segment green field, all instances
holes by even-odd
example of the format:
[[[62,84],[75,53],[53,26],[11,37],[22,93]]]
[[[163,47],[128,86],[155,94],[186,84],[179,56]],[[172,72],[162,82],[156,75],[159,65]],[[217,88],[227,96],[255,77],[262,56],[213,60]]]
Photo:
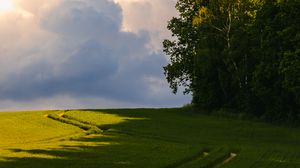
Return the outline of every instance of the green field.
[[[295,168],[300,167],[300,128],[286,128],[258,122],[229,119],[203,115],[189,112],[184,112],[180,109],[117,109],[113,110],[89,110],[55,111],[0,113],[0,168],[31,168],[35,167],[50,168],[113,168],[117,167],[142,168],[153,168],[157,167],[166,168],[199,168],[203,167],[246,168],[276,167]]]

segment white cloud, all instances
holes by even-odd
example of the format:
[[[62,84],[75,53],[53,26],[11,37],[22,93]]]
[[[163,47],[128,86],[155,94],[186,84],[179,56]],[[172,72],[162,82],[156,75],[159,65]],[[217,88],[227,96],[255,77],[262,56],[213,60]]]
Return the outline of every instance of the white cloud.
[[[166,38],[170,37],[170,33],[167,29],[167,22],[173,17],[177,15],[177,12],[175,8],[176,0],[113,0],[120,4],[123,10],[123,14],[124,18],[122,27],[124,31],[128,31],[138,33],[141,31],[146,31],[150,33],[151,40],[149,46],[153,51],[160,51],[162,46],[162,40]]]
[[[16,0],[16,10],[0,15],[0,108],[5,109],[15,109],[66,108],[83,108],[143,106],[160,107],[181,105],[189,101],[189,97],[172,95],[164,78],[162,68],[167,62],[164,56],[160,52],[152,53],[161,49],[160,43],[162,39],[168,36],[166,28],[166,21],[173,13],[174,1],[143,0],[138,2],[130,1],[119,1],[119,5],[109,0],[54,0],[50,2],[46,0]],[[122,31],[122,24],[132,30],[128,32]],[[146,46],[152,46],[151,50]],[[133,13],[128,12],[135,9]]]

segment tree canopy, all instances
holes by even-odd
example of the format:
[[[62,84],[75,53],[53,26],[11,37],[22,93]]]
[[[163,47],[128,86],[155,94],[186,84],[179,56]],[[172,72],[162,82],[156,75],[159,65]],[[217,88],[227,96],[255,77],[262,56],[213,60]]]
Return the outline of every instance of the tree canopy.
[[[173,38],[164,40],[163,44],[165,53],[170,56],[170,63],[164,67],[166,78],[175,94],[179,86],[183,86],[186,93],[192,93],[193,97],[192,103],[197,107],[210,110],[214,110],[222,108],[228,108],[253,114],[272,121],[282,120],[291,121],[300,118],[300,13],[300,0],[295,0],[209,0],[178,0],[176,7],[180,15],[169,20],[168,29],[172,32]]]

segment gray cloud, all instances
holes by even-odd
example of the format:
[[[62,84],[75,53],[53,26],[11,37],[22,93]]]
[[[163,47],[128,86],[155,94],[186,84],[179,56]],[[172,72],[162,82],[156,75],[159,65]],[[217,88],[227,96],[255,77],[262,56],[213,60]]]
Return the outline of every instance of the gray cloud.
[[[156,107],[177,106],[187,102],[191,98],[180,96],[173,96],[170,91],[164,79],[162,68],[167,62],[163,54],[159,52],[154,53],[146,47],[150,42],[151,37],[149,32],[145,30],[138,33],[125,32],[121,30],[122,26],[122,8],[114,2],[106,0],[87,0],[79,1],[62,1],[52,8],[41,14],[37,15],[30,21],[25,19],[19,23],[23,26],[27,24],[32,25],[32,29],[25,32],[14,29],[10,31],[20,33],[19,37],[29,32],[32,38],[25,38],[25,43],[21,45],[12,44],[5,48],[10,52],[3,53],[0,57],[4,62],[0,61],[2,76],[0,72],[0,105],[4,102],[16,102],[28,102],[33,109],[35,103],[42,102],[45,106],[49,106],[44,100],[52,100],[49,102],[61,101],[61,97],[66,97],[73,102],[81,102],[96,107],[104,102],[116,107],[119,105],[150,106]],[[0,45],[3,48],[4,41],[0,40]],[[67,108],[68,107],[61,104],[57,107]],[[12,39],[15,43],[18,37]],[[11,63],[8,68],[6,63]],[[8,57],[10,61],[3,59]],[[87,103],[88,100],[95,103]],[[72,102],[69,106],[75,106]],[[83,105],[79,107],[87,107]]]

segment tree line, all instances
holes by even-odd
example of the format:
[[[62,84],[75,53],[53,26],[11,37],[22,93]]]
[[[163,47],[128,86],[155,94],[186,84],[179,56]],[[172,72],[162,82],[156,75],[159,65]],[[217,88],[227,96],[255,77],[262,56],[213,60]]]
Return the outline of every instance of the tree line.
[[[179,12],[178,16],[171,19],[168,24],[168,28],[172,33],[172,38],[164,40],[163,44],[165,53],[170,56],[170,63],[164,67],[166,78],[175,94],[179,87],[185,87],[184,93],[191,93],[193,97],[192,104],[196,107],[210,111],[225,108],[252,114],[270,121],[295,121],[300,119],[300,4],[300,0],[178,0],[176,8]]]

